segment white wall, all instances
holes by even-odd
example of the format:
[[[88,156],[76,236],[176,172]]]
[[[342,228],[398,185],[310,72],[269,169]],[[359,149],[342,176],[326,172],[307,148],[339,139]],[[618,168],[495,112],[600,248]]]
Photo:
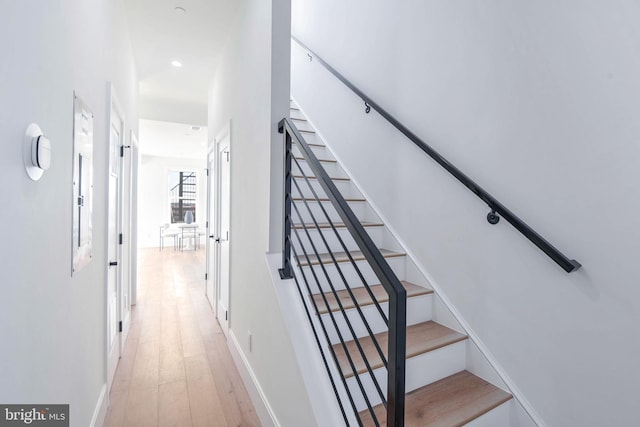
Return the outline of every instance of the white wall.
[[[140,118],[149,120],[187,123],[195,125],[206,125],[207,121],[207,104],[202,105],[191,102],[181,101],[173,99],[165,99],[148,96],[140,99],[139,112]]]
[[[373,113],[365,116],[363,103],[296,48],[293,53],[292,93],[404,243],[465,318],[546,424],[553,426],[631,425],[636,423],[637,384],[640,380],[640,343],[637,327],[640,323],[640,288],[636,285],[638,276],[640,183],[640,122],[635,116],[640,109],[639,4],[629,1],[599,2],[470,2],[390,2],[293,0],[293,33],[331,64],[568,255],[584,264],[580,271],[568,275],[503,220],[495,227],[486,222],[487,207]]]
[[[172,158],[142,155],[139,170],[138,183],[139,187],[138,200],[138,243],[139,247],[159,247],[159,227],[163,224],[170,223],[168,176],[169,171],[195,171],[197,178],[196,222],[203,225],[206,220],[206,160]],[[171,247],[172,243],[168,240],[163,243]]]
[[[288,31],[272,30],[277,25],[288,25],[289,3],[285,0],[244,0],[241,9],[211,86],[208,124],[211,140],[231,118],[231,149],[230,310],[230,327],[256,378],[277,421],[283,426],[313,426],[313,415],[284,324],[278,306],[265,260],[265,254],[269,248],[271,175],[271,147],[281,145],[281,139],[276,130],[279,110],[283,116],[288,107],[288,72],[273,73],[282,67],[274,62],[281,61],[288,63]],[[248,337],[249,330],[253,337],[253,349],[249,352]]]
[[[18,2],[3,2],[0,30],[0,49],[3,53],[0,70],[0,140],[4,151],[0,159],[2,207],[0,217],[3,227],[3,244],[0,248],[1,289],[0,340],[0,401],[4,403],[70,403],[71,426],[89,426],[105,380],[105,261],[107,129],[108,104],[107,81],[113,81],[127,120],[126,134],[136,126],[137,78],[121,2],[110,0],[69,0],[54,2],[25,0]],[[75,90],[95,114],[94,153],[93,261],[71,279],[72,160],[73,94]],[[38,123],[52,143],[52,166],[39,182],[30,181],[23,168],[21,146],[24,131],[30,122]]]

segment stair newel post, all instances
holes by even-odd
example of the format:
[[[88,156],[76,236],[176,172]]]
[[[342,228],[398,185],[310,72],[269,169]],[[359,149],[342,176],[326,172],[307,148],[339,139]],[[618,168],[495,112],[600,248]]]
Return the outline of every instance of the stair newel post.
[[[406,290],[398,284],[400,289],[389,294],[389,324],[388,357],[388,378],[387,401],[387,426],[404,427],[405,405],[405,391],[406,347]]]
[[[285,120],[283,119],[279,125],[279,132],[284,134],[284,195],[283,199],[284,203],[283,212],[283,240],[282,267],[279,271],[281,279],[289,279],[293,278],[291,263],[291,209],[292,197],[291,193],[292,181],[292,175],[291,171],[292,163],[292,140],[291,135],[285,127]]]

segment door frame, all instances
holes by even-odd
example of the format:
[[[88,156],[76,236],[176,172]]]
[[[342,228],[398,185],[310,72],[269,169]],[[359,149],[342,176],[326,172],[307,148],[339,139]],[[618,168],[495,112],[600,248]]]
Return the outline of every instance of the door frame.
[[[118,321],[122,323],[122,328],[120,336],[120,352],[123,353],[131,322],[132,288],[132,278],[133,274],[132,265],[134,255],[132,242],[133,240],[132,217],[133,191],[133,170],[134,140],[137,146],[137,140],[134,133],[130,129],[129,136],[129,144],[122,146],[120,153],[120,198],[121,206],[120,213],[121,217],[120,226],[120,231],[123,237],[120,243],[120,261],[122,265],[118,293]],[[126,138],[124,135],[121,142],[126,143]],[[126,313],[121,312],[123,307],[126,307]]]
[[[116,333],[118,342],[112,347],[118,350],[118,359],[112,367],[110,357],[109,304],[109,227],[109,191],[112,162],[111,141],[111,134],[112,122],[116,115],[120,123],[119,143],[120,147],[124,147],[126,125],[125,116],[119,102],[112,82],[107,82],[107,93],[109,101],[107,110],[106,131],[106,173],[106,193],[105,198],[106,202],[105,252],[105,326],[104,330],[105,350],[105,370],[107,393],[110,392],[119,360],[122,354],[123,342],[121,332]],[[115,158],[118,163],[118,182],[116,192],[116,234],[122,233],[123,224],[123,159],[118,152]],[[121,307],[123,275],[122,270],[122,245],[116,244],[116,251],[116,282],[115,286],[116,292],[116,324],[122,320]]]
[[[215,153],[216,174],[215,177],[215,198],[216,202],[215,225],[216,247],[216,263],[215,288],[216,295],[215,302],[216,317],[226,338],[231,324],[231,273],[230,269],[231,261],[231,236],[229,229],[229,236],[224,236],[228,239],[229,249],[227,270],[228,281],[226,313],[221,313],[220,307],[222,286],[220,282],[221,272],[224,267],[221,260],[221,253],[218,239],[222,238],[220,229],[222,204],[221,198],[221,170],[220,166],[222,159],[219,154],[220,150],[220,146],[223,141],[228,140],[229,159],[230,155],[232,141],[231,126],[231,120],[229,120],[221,130],[217,134],[214,141],[213,149]],[[229,160],[229,228],[231,228],[231,164]],[[223,315],[227,315],[224,320],[220,320]]]
[[[138,170],[140,162],[139,153],[139,144],[137,136],[132,129],[130,132],[130,144],[131,146],[130,153],[132,161],[131,168],[131,195],[130,216],[131,220],[130,225],[130,232],[131,256],[130,263],[131,267],[130,304],[132,306],[136,304],[137,296],[138,271],[137,266],[138,243],[137,238],[138,234],[137,223],[138,201]]]
[[[206,185],[207,189],[206,208],[207,221],[206,222],[206,238],[205,287],[205,294],[215,316],[217,315],[217,285],[216,280],[217,268],[216,264],[217,258],[217,246],[214,241],[216,237],[216,217],[215,213],[211,208],[212,203],[217,195],[215,188],[217,169],[216,148],[215,139],[211,139],[208,144],[207,155],[206,159],[207,165],[207,180]],[[214,210],[217,209],[217,203],[214,203]],[[208,291],[211,287],[211,292]]]

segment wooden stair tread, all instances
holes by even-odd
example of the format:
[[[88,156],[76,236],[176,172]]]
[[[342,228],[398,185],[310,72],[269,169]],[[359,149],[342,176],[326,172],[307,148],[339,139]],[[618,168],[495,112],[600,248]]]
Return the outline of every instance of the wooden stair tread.
[[[323,254],[320,254],[319,258],[314,254],[309,254],[310,264],[313,265],[319,265],[321,260],[323,264],[333,263],[331,257],[327,252]],[[392,251],[385,249],[379,249],[382,255],[386,258],[405,256],[405,253]],[[337,262],[349,262],[349,258],[345,252],[334,252],[333,254]],[[351,251],[350,254],[354,261],[358,261],[365,260],[366,258],[361,251]],[[309,264],[303,254],[298,255],[298,265],[302,267],[310,265]]]
[[[320,228],[322,229],[331,228],[331,223],[318,223],[318,227],[313,223],[305,223],[304,225],[300,223],[296,223],[292,226],[297,229],[305,229],[303,228],[312,229]],[[362,227],[380,227],[385,225],[382,223],[361,222]],[[334,222],[333,225],[337,228],[344,228],[347,226],[343,223],[339,222]]]
[[[309,142],[305,141],[307,145],[315,147],[324,148],[326,148],[326,146],[324,143],[316,142]],[[296,146],[298,145],[298,142],[294,140],[294,141],[291,142]],[[304,120],[302,119],[291,119],[294,120]]]
[[[297,197],[293,197],[292,200],[295,201],[304,201],[302,200],[313,202],[319,201],[322,202],[330,202],[330,198],[319,198],[317,199],[312,197],[308,198]],[[350,202],[366,202],[366,199],[360,198],[344,198],[345,201]]]
[[[338,177],[330,177],[331,180],[340,181],[350,181],[350,178]],[[292,175],[292,177],[296,179],[300,179],[304,180],[305,176],[301,175]],[[317,177],[315,176],[306,176],[306,178],[310,179],[317,180]]]
[[[326,307],[322,294],[314,294],[313,298],[321,314],[328,313],[329,310],[334,311],[339,311],[339,306],[336,297],[332,292],[326,292],[325,295],[329,308]],[[352,292],[359,306],[362,307],[373,304],[373,301],[368,291],[363,287],[352,288]],[[422,287],[406,281],[401,281],[402,285],[407,291],[407,298],[433,293],[433,290]],[[370,286],[371,291],[378,303],[382,303],[388,301],[388,294],[382,285],[378,284]],[[353,300],[347,290],[341,290],[336,292],[338,298],[344,309],[350,309],[355,307]]]
[[[406,395],[405,411],[405,427],[443,427],[462,426],[513,398],[510,394],[466,371],[462,371],[453,375],[418,389]],[[386,426],[386,411],[383,405],[378,405],[373,409],[381,426]],[[364,426],[374,426],[370,411],[366,410],[359,413]]]
[[[466,339],[465,335],[432,321],[429,321],[407,326],[407,334],[406,357],[410,358]],[[358,339],[372,369],[383,367],[383,363],[371,337],[367,336]],[[349,341],[345,343],[358,375],[368,371],[357,346],[355,341]],[[339,364],[345,377],[352,377],[354,373],[342,346],[339,342],[333,346]],[[385,356],[387,356],[388,330],[374,335]]]
[[[307,145],[315,147],[324,148],[327,146],[321,143],[313,142],[306,142]],[[297,145],[297,142],[295,141],[292,142],[296,145]]]
[[[317,159],[321,162],[336,163],[337,163],[337,160],[333,159]],[[306,161],[307,160],[303,157],[300,157],[296,156],[295,159],[298,160]]]

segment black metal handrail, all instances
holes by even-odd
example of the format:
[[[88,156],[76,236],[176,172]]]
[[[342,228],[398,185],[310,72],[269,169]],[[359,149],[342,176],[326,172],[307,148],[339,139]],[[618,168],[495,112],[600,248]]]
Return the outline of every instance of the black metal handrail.
[[[180,172],[181,176],[182,176],[177,184],[169,190],[171,192],[176,189],[182,184],[193,185],[195,185],[195,183],[187,182],[187,180],[191,178],[195,178],[195,174],[196,173],[192,172],[187,175],[182,175],[183,172]]]
[[[382,400],[386,407],[386,422],[388,426],[404,426],[406,343],[406,291],[385,259],[349,206],[311,149],[292,122],[285,117],[279,124],[279,132],[285,134],[285,184],[284,207],[283,260],[280,274],[281,278],[293,278],[302,297],[299,280],[294,273],[292,261],[292,251],[300,266],[300,273],[309,293],[312,292],[308,277],[301,266],[307,265],[316,284],[321,282],[311,265],[313,260],[317,260],[324,275],[339,306],[350,333]],[[388,326],[388,337],[387,358],[380,354],[387,371],[387,392],[384,396],[356,336],[316,247],[311,238],[309,228],[320,229],[319,224],[310,209],[298,184],[293,180],[292,165],[294,160],[299,170],[303,170],[292,154],[292,145],[294,141],[298,147],[303,158],[364,257],[389,296],[389,305],[388,318],[382,313],[385,322]],[[379,425],[371,405],[356,371],[353,360],[348,351],[334,315],[329,310],[329,317],[353,372],[359,388],[376,425]],[[310,213],[313,223],[308,227],[304,222],[301,213],[293,203],[292,182],[296,187],[299,195]],[[292,205],[295,210],[313,252],[309,254],[302,243],[302,239],[296,228],[292,227]],[[348,397],[357,417],[359,417],[351,393],[346,384],[344,374],[338,362],[334,349],[330,345],[330,352],[336,363]],[[330,257],[346,287],[351,292],[349,286],[324,236],[320,235]],[[370,328],[352,293],[351,296],[372,340],[377,344]],[[316,194],[307,177],[303,174],[304,178],[314,196],[313,200],[321,204],[323,199]],[[322,211],[336,235],[338,230],[323,207]],[[347,250],[342,238],[337,237],[354,267],[355,262]],[[320,322],[322,330],[328,343],[329,336],[324,323]],[[323,357],[335,392],[335,384],[323,353]],[[300,248],[300,254],[293,244],[292,230]],[[312,300],[316,315],[320,316],[320,312],[315,302]],[[324,304],[329,309],[329,302],[321,291]],[[337,397],[345,420],[348,424],[342,403]],[[368,286],[359,270],[359,275],[368,290]],[[319,345],[318,335],[314,327],[314,334]],[[305,308],[309,316],[307,305],[305,301]]]
[[[579,262],[566,256],[485,190],[421,139],[389,113],[349,81],[341,74],[293,35],[291,39],[308,52],[310,59],[314,58],[339,80],[364,101],[367,113],[372,109],[376,110],[379,114],[423,151],[452,175],[478,197],[486,203],[491,210],[487,215],[487,220],[492,224],[497,224],[501,216],[513,226],[568,273],[578,270],[582,266]]]

